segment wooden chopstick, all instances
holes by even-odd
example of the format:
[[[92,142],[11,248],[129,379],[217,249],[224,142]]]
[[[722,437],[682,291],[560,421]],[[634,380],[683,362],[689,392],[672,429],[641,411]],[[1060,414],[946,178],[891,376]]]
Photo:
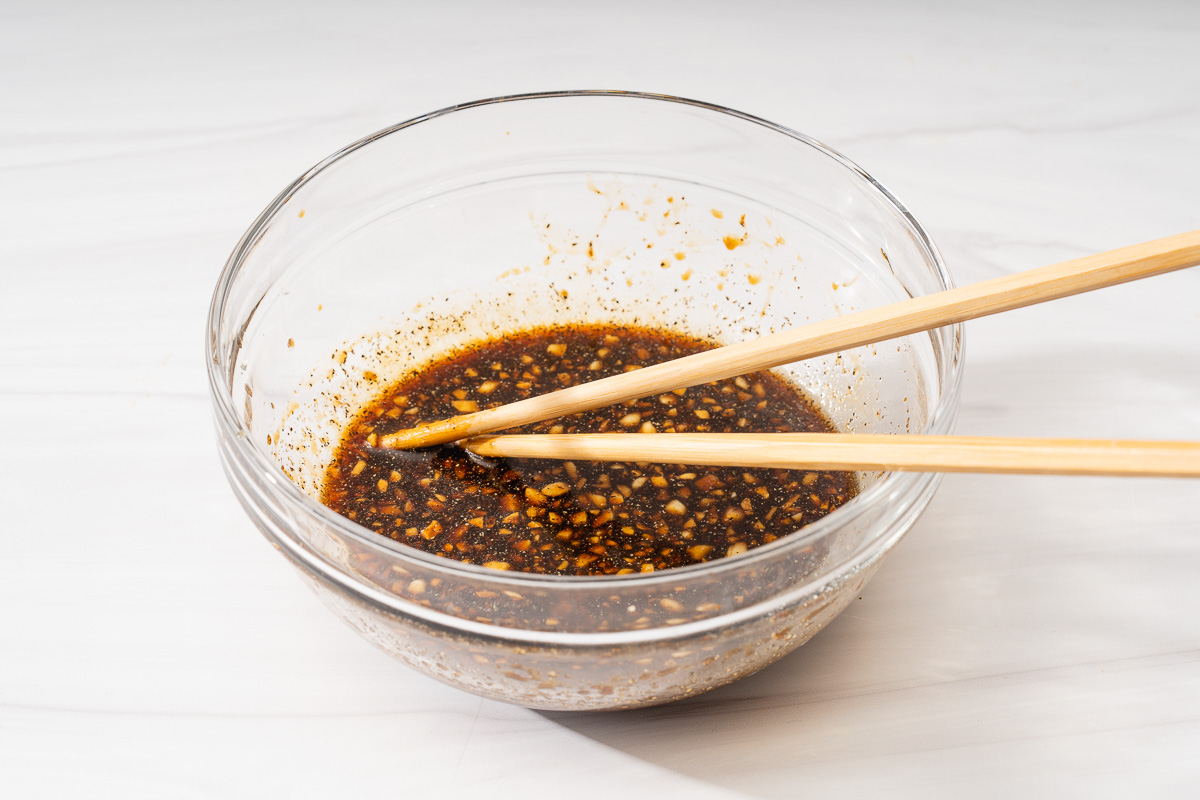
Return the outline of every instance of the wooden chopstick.
[[[545,458],[562,460],[651,462],[672,464],[815,469],[1173,477],[1200,477],[1200,442],[1011,438],[948,436],[799,433],[718,433],[614,434],[547,434],[488,436],[466,439],[460,445],[483,457]]]
[[[799,327],[500,406],[381,436],[380,447],[409,448],[445,443],[487,432],[518,426],[726,378],[897,337],[1200,264],[1200,230],[1198,230],[879,307]]]

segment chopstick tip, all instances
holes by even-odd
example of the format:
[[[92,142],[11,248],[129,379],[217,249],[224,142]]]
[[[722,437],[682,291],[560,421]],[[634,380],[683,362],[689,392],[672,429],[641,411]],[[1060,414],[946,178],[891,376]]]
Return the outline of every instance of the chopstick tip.
[[[437,422],[420,424],[415,427],[394,432],[380,437],[378,447],[382,449],[414,449],[430,447],[455,442],[460,436],[458,426],[454,425],[452,420],[442,420]]]

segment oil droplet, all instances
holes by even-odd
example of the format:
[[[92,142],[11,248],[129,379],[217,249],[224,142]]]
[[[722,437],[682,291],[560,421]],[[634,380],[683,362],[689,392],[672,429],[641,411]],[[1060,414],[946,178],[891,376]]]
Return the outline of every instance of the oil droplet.
[[[305,215],[305,209],[301,209],[298,214],[298,218],[303,218]]]
[[[723,212],[715,208],[710,211],[714,217],[720,219],[724,217]]]
[[[727,249],[732,250],[734,249],[743,243],[741,239],[728,235],[722,238]]]

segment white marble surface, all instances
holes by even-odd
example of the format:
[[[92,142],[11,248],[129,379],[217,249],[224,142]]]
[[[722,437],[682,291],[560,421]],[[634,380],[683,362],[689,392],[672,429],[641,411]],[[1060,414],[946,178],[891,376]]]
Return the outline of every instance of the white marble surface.
[[[60,4],[0,3],[0,655],[0,795],[118,797],[408,796],[777,798],[802,796],[1194,796],[1200,767],[1200,487],[1185,481],[953,476],[857,603],[811,643],[765,672],[696,700],[642,712],[587,716],[543,714],[477,699],[391,663],[325,611],[244,518],[220,472],[212,441],[201,351],[210,288],[239,234],[281,187],[318,159],[361,135],[428,110],[485,96],[550,88],[631,87],[717,101],[805,131],[847,153],[897,193],[929,228],[960,283],[1200,227],[1200,7],[1193,3],[609,3],[591,5],[454,3]],[[1200,439],[1200,271],[1189,271],[969,324],[961,433]]]

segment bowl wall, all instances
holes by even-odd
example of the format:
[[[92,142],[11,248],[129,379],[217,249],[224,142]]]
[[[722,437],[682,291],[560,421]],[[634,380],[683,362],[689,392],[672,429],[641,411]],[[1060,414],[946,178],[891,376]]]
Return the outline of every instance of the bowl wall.
[[[863,473],[861,496],[814,525],[744,556],[651,575],[588,579],[499,573],[430,556],[359,528],[319,505],[320,480],[342,429],[369,398],[440,353],[496,332],[559,322],[633,322],[668,327],[725,344],[943,288],[950,282],[935,250],[911,215],[860,169],[813,141],[744,115],[686,101],[616,93],[580,93],[490,101],[440,112],[375,135],[326,160],[285,191],[246,234],[217,286],[209,342],[217,429],[226,470],[249,515],[309,578],[328,606],[383,650],[432,675],[483,695],[542,708],[608,708],[652,704],[704,691],[760,668],[804,642],[842,609],[924,507],[937,485],[937,476]],[[956,326],[791,365],[780,370],[812,395],[841,431],[948,433],[957,405],[962,330]]]

